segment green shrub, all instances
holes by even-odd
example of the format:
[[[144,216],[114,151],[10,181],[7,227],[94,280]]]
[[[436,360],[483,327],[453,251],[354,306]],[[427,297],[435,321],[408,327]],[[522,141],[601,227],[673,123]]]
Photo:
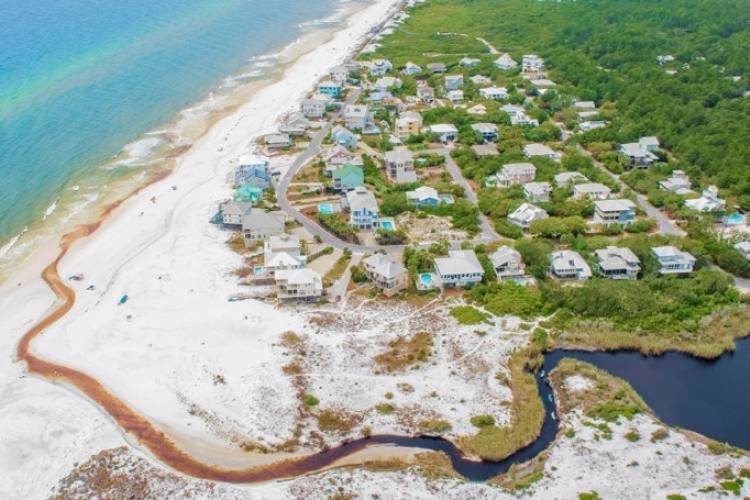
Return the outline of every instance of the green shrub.
[[[485,427],[491,427],[495,425],[495,418],[491,415],[477,415],[479,416],[474,416],[470,418],[470,423],[476,427],[480,428]]]

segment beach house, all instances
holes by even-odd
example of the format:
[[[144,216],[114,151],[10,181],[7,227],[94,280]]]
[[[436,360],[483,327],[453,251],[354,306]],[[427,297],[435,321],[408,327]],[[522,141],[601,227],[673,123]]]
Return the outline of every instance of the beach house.
[[[365,273],[376,288],[382,292],[386,296],[390,297],[407,288],[408,284],[408,273],[405,267],[390,255],[382,253],[376,253],[363,260],[363,266]]]
[[[522,75],[536,76],[540,74],[544,71],[544,60],[536,54],[527,54],[522,57]]]
[[[458,135],[458,129],[452,124],[436,124],[430,126],[428,130],[432,135],[436,136],[439,141],[445,144],[455,141]]]
[[[279,129],[280,132],[288,134],[292,136],[300,136],[305,134],[310,127],[310,123],[309,121],[302,112],[294,112],[287,117]]]
[[[414,162],[413,153],[403,146],[390,151],[386,152],[384,157],[387,176],[393,182],[400,184],[416,182],[417,178],[414,166]]]
[[[306,258],[301,252],[299,237],[295,235],[285,234],[277,234],[267,238],[264,244],[264,273],[268,276],[274,275],[276,271],[286,269],[300,269],[306,266]]]
[[[242,225],[242,216],[252,208],[252,203],[246,202],[240,202],[233,200],[227,200],[219,204],[219,212],[222,223],[227,226],[238,227]]]
[[[331,132],[331,140],[335,143],[346,147],[350,149],[353,149],[357,147],[358,141],[358,137],[346,128],[340,125],[336,125]]]
[[[493,142],[497,140],[499,136],[498,129],[497,125],[493,123],[479,122],[471,125],[472,130],[476,132],[481,135],[483,142]]]
[[[416,64],[412,62],[407,62],[401,70],[401,74],[409,76],[413,76],[417,75],[422,72],[422,68]]]
[[[498,280],[516,280],[522,278],[525,272],[525,268],[521,253],[509,246],[503,245],[493,252],[489,257],[495,270]]]
[[[548,202],[550,199],[550,195],[552,188],[548,182],[530,182],[523,185],[524,198],[531,203]]]
[[[496,184],[500,187],[509,187],[515,185],[527,183],[533,181],[536,174],[536,168],[533,164],[526,162],[522,162],[520,163],[512,163],[503,165],[500,171],[496,176]]]
[[[471,115],[484,115],[487,113],[487,109],[485,105],[481,104],[477,104],[467,109],[467,113]]]
[[[244,242],[246,247],[251,247],[258,241],[263,241],[273,236],[283,234],[285,226],[284,216],[281,214],[275,214],[254,208],[244,213],[241,220],[242,231]]]
[[[385,59],[375,59],[365,63],[366,66],[370,74],[378,77],[386,75],[392,68],[392,64],[389,60]]]
[[[416,92],[416,95],[420,102],[425,105],[431,105],[435,100],[435,94],[433,88],[427,85],[418,85]]]
[[[320,118],[324,116],[326,112],[328,101],[321,99],[317,99],[313,97],[302,100],[300,104],[300,109],[302,113],[305,117],[312,118]]]
[[[488,85],[492,83],[492,79],[484,75],[474,75],[469,78],[472,83],[476,85]]]
[[[501,54],[494,62],[494,65],[498,68],[502,70],[510,70],[515,68],[518,66],[518,62],[513,59],[508,52]]]
[[[446,75],[444,79],[444,86],[446,91],[455,90],[461,89],[464,84],[463,74],[458,74],[456,75]]]
[[[349,75],[349,68],[343,65],[332,67],[329,73],[330,80],[338,83],[343,84],[348,79]]]
[[[318,88],[318,93],[329,96],[333,99],[338,99],[342,97],[343,91],[342,85],[339,83],[331,80],[327,80],[319,83]]]
[[[651,249],[652,254],[657,260],[659,267],[659,273],[662,275],[668,275],[672,274],[681,275],[692,273],[696,262],[696,260],[692,255],[673,246],[663,246],[655,247]]]
[[[416,136],[420,134],[423,121],[421,116],[418,112],[412,111],[407,111],[400,114],[395,124],[396,132],[396,136],[400,139],[406,139],[411,136]]]
[[[536,127],[540,124],[538,120],[530,117],[521,106],[514,106],[514,108],[521,108],[513,113],[509,113],[511,125],[515,126],[532,127]],[[507,106],[513,106],[512,104]],[[505,107],[502,108],[505,110]]]
[[[235,187],[249,185],[262,189],[266,189],[270,184],[270,175],[268,171],[268,164],[269,160],[266,156],[256,155],[245,155],[239,158],[238,163],[233,172],[233,183]]]
[[[344,193],[356,189],[356,188],[364,185],[364,175],[362,167],[355,165],[348,164],[341,166],[332,172],[333,188],[338,191]]]
[[[582,132],[586,132],[597,129],[606,127],[608,123],[607,121],[597,120],[599,121],[584,121],[579,124],[579,128]]]
[[[664,190],[673,192],[680,195],[692,194],[695,191],[692,191],[689,176],[682,170],[674,170],[669,178],[659,181],[659,187]]]
[[[479,89],[479,93],[482,98],[493,100],[503,100],[508,98],[508,90],[504,87],[487,87]]]
[[[508,222],[520,227],[525,230],[528,230],[531,224],[536,220],[547,218],[548,216],[547,212],[541,208],[529,203],[522,203],[517,209],[510,213],[507,217]]]
[[[645,136],[639,138],[638,143],[641,148],[647,151],[654,152],[658,151],[660,147],[660,142],[658,138],[654,136]]]
[[[446,65],[442,63],[427,63],[426,67],[429,73],[434,74],[438,74],[445,73],[447,70]]]
[[[385,76],[380,78],[375,82],[374,87],[375,89],[382,90],[398,89],[402,87],[403,81],[396,77],[389,76]]]
[[[542,157],[554,160],[558,159],[558,153],[553,150],[549,147],[543,144],[537,143],[532,143],[523,146],[523,152],[525,156],[529,158],[534,157]]]
[[[582,111],[587,111],[596,110],[596,105],[594,101],[584,101],[576,100],[573,104],[574,109]]]
[[[685,206],[697,211],[705,213],[714,212],[720,212],[724,210],[726,205],[726,201],[718,197],[718,188],[714,185],[705,188],[699,198],[685,200]]]
[[[462,66],[471,68],[476,66],[480,64],[481,60],[477,58],[464,57],[460,60],[459,61],[459,65]]]
[[[484,276],[484,270],[475,253],[473,250],[450,250],[447,257],[439,257],[434,259],[436,272],[443,287],[464,287],[473,285],[481,282]]]
[[[344,111],[345,127],[353,131],[362,131],[367,129],[373,125],[373,115],[369,110],[367,105],[356,105],[352,104],[346,106]]]
[[[593,218],[594,222],[606,225],[613,224],[618,224],[625,226],[631,223],[635,220],[635,205],[630,199],[615,199],[611,200],[598,200],[594,201],[595,214]]]
[[[611,279],[637,279],[639,273],[641,269],[639,258],[629,248],[625,247],[608,246],[605,248],[594,251],[598,261],[596,267],[596,269],[601,276]]]
[[[407,201],[411,204],[417,207],[436,206],[441,203],[441,199],[436,189],[428,186],[422,186],[414,190],[406,192]]]
[[[446,96],[451,103],[455,105],[463,102],[464,98],[464,94],[463,90],[451,90],[447,92]]]
[[[375,196],[363,186],[360,186],[351,191],[347,192],[343,201],[350,213],[349,223],[361,229],[370,229],[375,226],[379,218],[379,210]]]
[[[555,184],[559,187],[566,187],[580,183],[584,183],[588,181],[587,177],[579,172],[571,171],[556,174],[554,177]]]
[[[573,198],[586,198],[594,200],[603,200],[608,199],[611,193],[611,189],[607,186],[599,183],[582,182],[584,183],[577,184],[573,186]]]
[[[294,144],[289,134],[283,133],[277,133],[275,134],[269,134],[264,137],[264,143],[268,149],[284,149],[289,148]]]
[[[308,268],[298,268],[294,269],[280,269],[275,272],[275,279],[277,296],[280,300],[299,301],[316,301],[322,296],[323,290],[322,280],[320,274],[313,270]]]
[[[590,267],[579,253],[569,250],[554,251],[550,256],[550,271],[553,276],[560,279],[567,279],[586,280],[592,278],[592,272]]]
[[[637,143],[629,143],[621,144],[620,147],[619,152],[628,158],[628,167],[647,168],[653,164],[658,158],[654,153],[644,148],[640,143],[636,142]]]

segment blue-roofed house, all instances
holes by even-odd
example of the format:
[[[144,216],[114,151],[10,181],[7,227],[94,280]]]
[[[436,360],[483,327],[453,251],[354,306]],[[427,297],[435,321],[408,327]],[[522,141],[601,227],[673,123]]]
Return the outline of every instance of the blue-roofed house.
[[[257,187],[261,189],[266,189],[270,184],[270,175],[268,171],[268,160],[265,156],[248,155],[240,158],[238,164],[234,172],[234,186],[243,186],[247,185]]]
[[[332,130],[331,135],[331,139],[334,143],[339,144],[351,149],[356,148],[358,141],[357,136],[350,131],[346,128],[340,125],[338,125]]]

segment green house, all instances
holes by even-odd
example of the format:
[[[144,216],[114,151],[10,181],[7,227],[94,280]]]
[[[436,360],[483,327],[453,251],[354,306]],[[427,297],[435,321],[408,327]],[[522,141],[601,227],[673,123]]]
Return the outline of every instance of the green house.
[[[334,188],[339,191],[344,192],[351,191],[359,187],[364,185],[364,173],[362,167],[350,164],[345,164],[334,171],[332,175]]]
[[[255,203],[261,200],[263,195],[263,190],[258,187],[250,185],[243,185],[235,190],[234,198],[236,202]]]

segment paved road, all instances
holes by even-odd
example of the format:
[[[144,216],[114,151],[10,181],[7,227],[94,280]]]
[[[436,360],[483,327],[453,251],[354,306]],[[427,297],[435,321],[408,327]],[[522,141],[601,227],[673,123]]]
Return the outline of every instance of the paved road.
[[[679,237],[685,237],[686,233],[673,222],[661,211],[651,204],[644,195],[636,193],[636,200],[641,209],[650,217],[654,219],[657,223],[659,230],[662,234]],[[579,145],[577,145],[578,150],[584,154],[590,157],[595,165],[606,174],[616,181],[623,190],[629,188],[622,180],[619,175],[612,173],[602,164],[595,159],[589,152]]]

